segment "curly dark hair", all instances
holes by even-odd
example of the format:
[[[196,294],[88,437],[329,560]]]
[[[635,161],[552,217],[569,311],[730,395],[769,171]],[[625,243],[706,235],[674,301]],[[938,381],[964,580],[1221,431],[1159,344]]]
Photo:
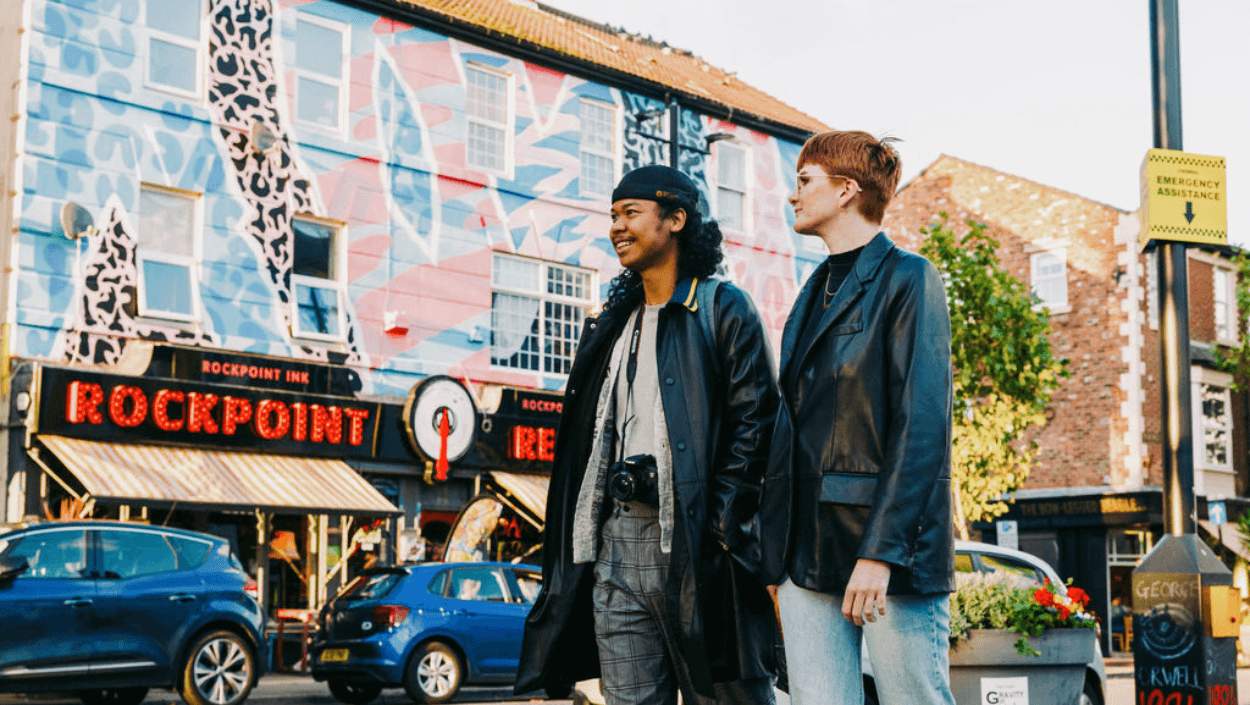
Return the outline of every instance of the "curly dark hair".
[[[712,219],[704,220],[698,209],[676,201],[660,201],[660,219],[667,218],[678,210],[685,211],[687,218],[682,230],[676,235],[678,239],[678,272],[680,277],[692,277],[707,278],[717,273],[724,258],[722,247],[723,236],[716,221]],[[623,306],[628,310],[633,309],[641,299],[642,281],[640,274],[629,269],[624,269],[610,282],[604,313],[612,312]]]

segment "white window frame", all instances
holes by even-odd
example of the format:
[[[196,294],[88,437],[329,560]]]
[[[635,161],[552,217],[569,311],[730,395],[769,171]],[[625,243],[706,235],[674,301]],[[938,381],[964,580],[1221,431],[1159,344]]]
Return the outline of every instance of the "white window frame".
[[[346,324],[347,288],[344,282],[346,267],[346,256],[347,226],[344,222],[307,213],[298,213],[292,218],[291,234],[292,252],[290,300],[290,325],[292,338],[335,343],[345,342],[347,338]],[[295,240],[294,223],[296,219],[309,221],[336,229],[334,240],[331,249],[330,278],[326,279],[294,273]],[[337,313],[338,317],[338,335],[302,330],[300,324],[298,289],[299,285],[334,290],[338,297]]]
[[[465,164],[467,168],[495,175],[508,180],[513,178],[515,167],[515,145],[516,99],[515,77],[512,73],[475,61],[469,61],[464,63],[464,99],[463,106],[465,125],[464,135],[465,145]],[[471,70],[495,75],[505,80],[505,104],[506,118],[503,124],[472,116],[468,113],[468,77]],[[491,128],[503,130],[505,138],[504,151],[504,168],[500,170],[471,163],[469,159],[469,128],[470,124],[477,124]]]
[[[161,2],[165,0],[144,0],[140,9],[144,33],[144,42],[143,71],[145,88],[190,99],[199,102],[205,102],[205,66],[207,62],[207,37],[209,29],[208,11],[205,0],[199,0],[200,11],[199,35],[196,41],[149,27],[147,23],[147,7],[154,2]],[[151,77],[152,39],[156,39],[172,44],[194,50],[196,54],[195,71],[195,90],[189,91],[157,82]]]
[[[148,250],[142,243],[142,213],[134,220],[138,235],[136,239],[137,293],[137,310],[140,317],[177,321],[185,323],[194,323],[201,319],[202,311],[199,287],[199,273],[197,264],[202,258],[203,206],[203,194],[197,192],[141,181],[140,194],[146,189],[191,200],[193,204],[192,229],[192,255],[188,256]],[[146,302],[146,279],[144,263],[150,261],[185,267],[188,273],[192,314],[184,314],[148,306]]]
[[[1034,305],[1034,310],[1046,309],[1053,314],[1068,313],[1071,309],[1071,299],[1068,285],[1066,248],[1057,247],[1038,250],[1030,254],[1030,292],[1035,296],[1037,291],[1038,271],[1038,264],[1040,259],[1047,256],[1058,258],[1063,264],[1064,300],[1060,302],[1050,302],[1043,300]]]
[[[610,198],[612,185],[609,184],[608,193],[595,193],[586,191],[584,187],[584,179],[580,178],[580,159],[583,152],[591,155],[610,159],[612,163],[612,175],[610,180],[613,184],[620,180],[621,174],[622,155],[621,124],[621,110],[619,105],[600,100],[588,98],[581,98],[579,104],[579,192],[582,197],[605,199]],[[590,105],[597,108],[608,110],[611,114],[611,137],[612,145],[609,153],[588,149],[585,144],[584,133],[580,110],[583,105]]]
[[[1158,330],[1159,324],[1158,285],[1158,270],[1157,266],[1158,250],[1154,249],[1146,254],[1145,261],[1146,273],[1145,282],[1146,311],[1148,327],[1153,330]]]
[[[711,183],[711,194],[714,201],[712,208],[718,223],[725,231],[744,233],[751,231],[753,206],[751,194],[753,181],[753,153],[749,146],[729,141],[715,142],[715,155],[709,175]],[[731,227],[725,224],[722,218],[720,198],[720,156],[722,151],[727,149],[742,152],[743,166],[743,191],[725,185],[724,189],[742,194],[742,214],[740,227]]]
[[[550,261],[500,252],[493,252],[491,260],[490,285],[492,300],[490,308],[494,311],[493,294],[498,293],[533,298],[539,301],[537,316],[538,332],[538,370],[513,367],[496,363],[493,349],[489,350],[491,369],[508,372],[536,374],[554,378],[566,378],[568,373],[545,372],[547,356],[545,351],[546,329],[546,306],[547,302],[582,307],[588,312],[598,306],[599,291],[597,270],[565,263]],[[539,265],[537,277],[538,288],[528,290],[494,283],[496,262],[502,259],[518,260]],[[584,299],[549,293],[547,292],[548,270],[553,267],[589,274],[588,298]],[[583,315],[583,326],[588,315]]]
[[[1216,341],[1220,344],[1235,347],[1238,343],[1239,332],[1238,328],[1239,322],[1236,292],[1237,271],[1229,267],[1213,263],[1212,268],[1213,300],[1213,319]],[[1218,312],[1222,304],[1224,308],[1226,333],[1221,331],[1218,319]],[[1221,289],[1223,289],[1223,301],[1221,301]]]
[[[295,34],[289,43],[291,50],[291,58],[288,64],[292,72],[291,94],[293,98],[291,106],[297,125],[337,137],[342,138],[346,135],[348,118],[348,88],[350,84],[350,26],[346,23],[333,20],[317,15],[305,12],[296,12]],[[340,74],[336,87],[338,95],[338,112],[336,116],[337,124],[333,127],[301,119],[299,107],[299,89],[301,77],[329,85],[332,81],[323,74],[301,68],[298,63],[298,24],[301,20],[339,33],[341,38],[340,51]]]
[[[1235,472],[1234,459],[1234,441],[1235,423],[1232,406],[1231,391],[1233,380],[1231,375],[1195,365],[1191,367],[1191,388],[1193,416],[1194,461],[1195,467],[1202,470],[1229,473]],[[1221,465],[1206,464],[1204,431],[1206,418],[1202,409],[1202,395],[1201,390],[1203,385],[1223,388],[1228,421],[1226,437],[1225,456],[1229,461]],[[1202,486],[1199,473],[1195,479],[1195,492],[1201,492]]]

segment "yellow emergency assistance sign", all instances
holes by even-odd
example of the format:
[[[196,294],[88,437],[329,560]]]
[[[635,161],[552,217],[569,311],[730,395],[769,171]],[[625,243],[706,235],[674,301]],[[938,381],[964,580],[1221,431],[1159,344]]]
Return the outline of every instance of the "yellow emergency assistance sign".
[[[1223,157],[1197,154],[1176,150],[1150,149],[1143,160],[1141,176],[1142,196],[1141,208],[1142,224],[1140,242],[1144,247],[1151,239],[1217,245],[1227,245],[1226,165]]]

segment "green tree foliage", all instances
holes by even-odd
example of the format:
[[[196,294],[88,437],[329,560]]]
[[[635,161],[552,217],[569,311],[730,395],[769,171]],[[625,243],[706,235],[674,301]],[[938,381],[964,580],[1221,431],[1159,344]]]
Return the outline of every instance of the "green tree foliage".
[[[1214,354],[1217,365],[1224,371],[1232,375],[1234,379],[1233,388],[1238,391],[1245,391],[1250,380],[1250,329],[1241,323],[1238,333],[1238,344],[1234,347],[1217,347]],[[1241,312],[1250,312],[1250,256],[1244,251],[1238,250],[1233,258],[1236,269],[1236,296],[1237,310]]]
[[[952,438],[952,478],[957,528],[966,539],[970,522],[986,521],[1007,512],[1003,496],[1023,485],[1035,460],[1036,445],[1027,438],[1028,430],[1045,424],[1044,412],[1066,371],[1067,361],[1055,357],[1050,344],[1048,312],[1034,308],[1036,301],[1027,285],[1009,273],[997,259],[998,243],[987,234],[985,225],[969,221],[967,233],[958,236],[944,215],[920,232],[926,237],[920,252],[935,264],[944,277],[952,327],[952,359],[954,387],[954,418]]]

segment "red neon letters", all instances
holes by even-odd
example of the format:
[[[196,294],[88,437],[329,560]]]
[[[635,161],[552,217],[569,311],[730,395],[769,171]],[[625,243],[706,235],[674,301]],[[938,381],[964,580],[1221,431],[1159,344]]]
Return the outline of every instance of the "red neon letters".
[[[250,435],[265,441],[287,440],[338,445],[363,446],[371,409],[301,402],[289,402],[275,398],[252,399],[248,397],[171,389],[159,389],[150,394],[138,385],[118,384],[107,390],[99,383],[73,380],[66,387],[65,421],[70,424],[102,425],[107,421],[122,429],[145,427],[162,432],[183,432],[237,437]],[[555,431],[546,428],[553,438],[546,444],[536,436],[532,442],[536,449],[551,454]]]
[[[536,460],[546,462],[554,462],[555,429],[550,427],[538,427],[523,425],[516,425],[509,432],[508,458],[519,460]]]

